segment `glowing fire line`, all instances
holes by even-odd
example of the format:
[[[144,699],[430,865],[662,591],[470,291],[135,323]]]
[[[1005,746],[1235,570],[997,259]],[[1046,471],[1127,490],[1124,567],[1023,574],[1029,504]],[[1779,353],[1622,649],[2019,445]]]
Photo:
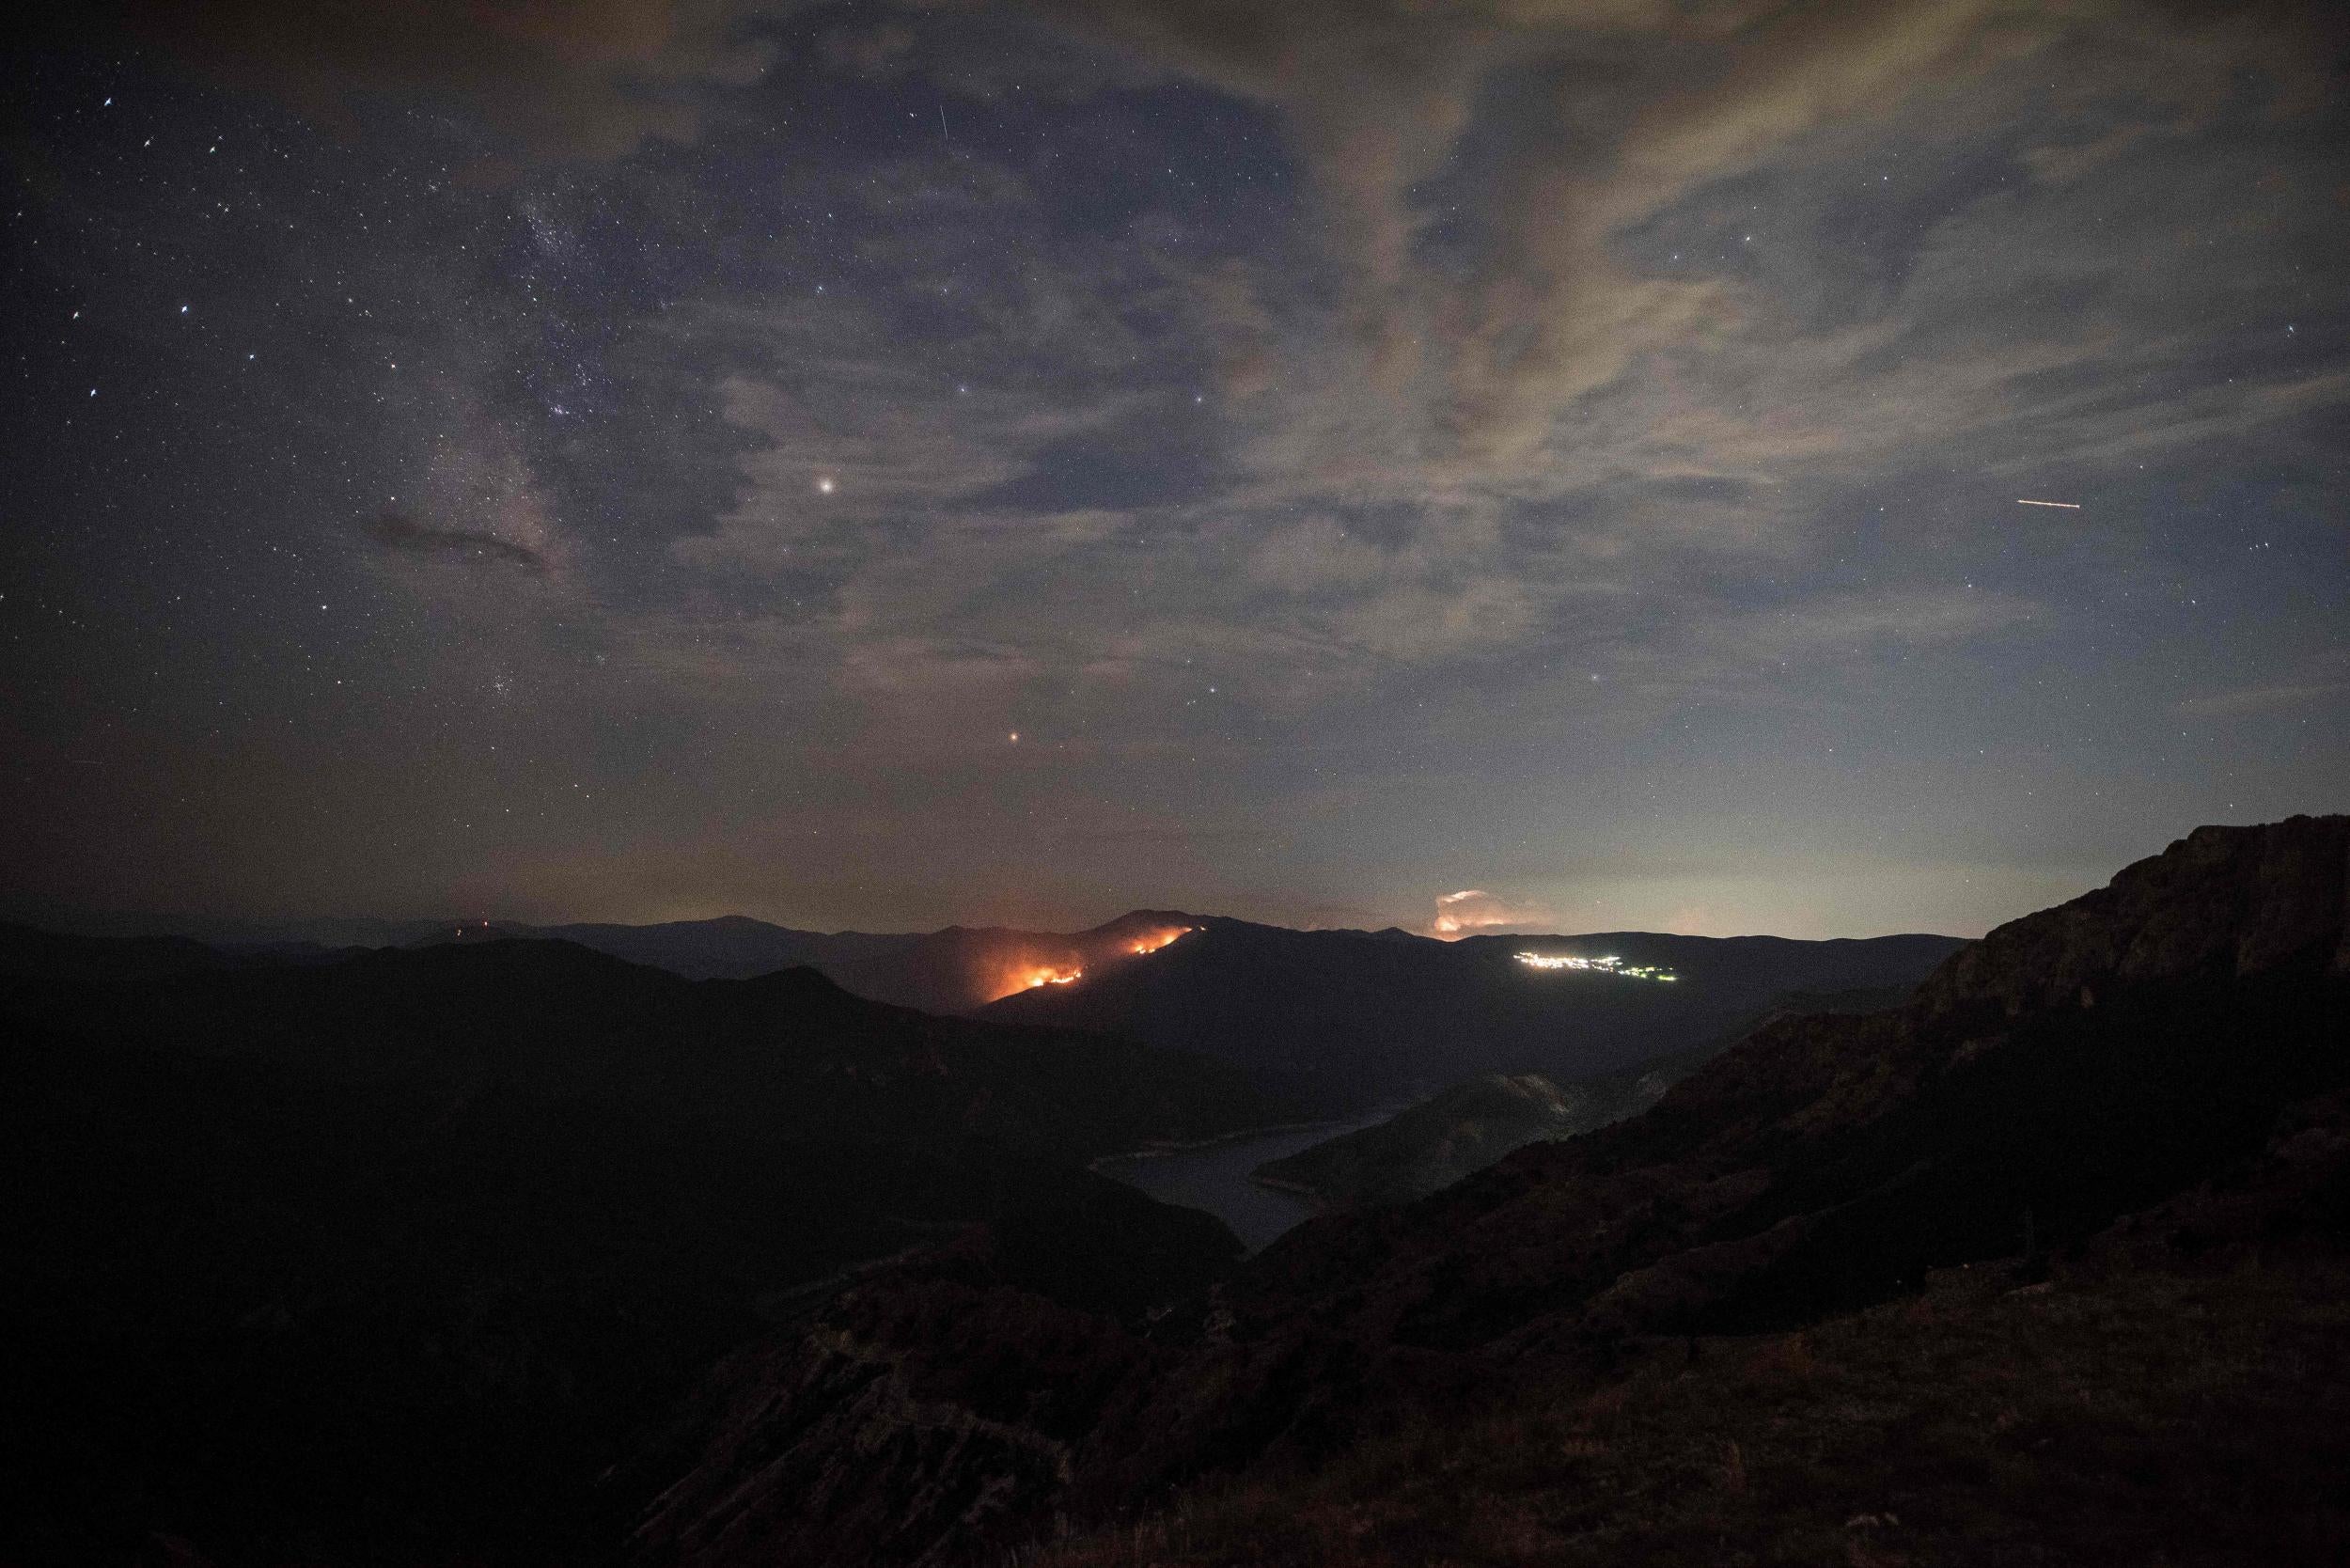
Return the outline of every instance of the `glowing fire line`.
[[[1196,928],[1183,927],[1156,932],[1131,944],[1129,950],[1134,955],[1146,955],[1163,949]]]
[[[1086,969],[1078,963],[1042,961],[1032,952],[1009,961],[991,975],[989,1001],[1026,992],[1073,984],[1084,978]],[[1198,927],[1155,928],[1122,940],[1121,946],[1109,953],[1110,959],[1122,955],[1145,955],[1161,950]],[[1091,956],[1104,957],[1098,949]]]

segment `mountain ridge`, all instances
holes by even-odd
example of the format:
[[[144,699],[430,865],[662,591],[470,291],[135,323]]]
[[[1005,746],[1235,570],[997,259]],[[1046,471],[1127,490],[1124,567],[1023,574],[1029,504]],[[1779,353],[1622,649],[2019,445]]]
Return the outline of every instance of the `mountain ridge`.
[[[1789,991],[1913,984],[1960,943],[1930,935],[1841,940],[1830,943],[1763,937],[1719,938],[1616,933],[1587,938],[1480,936],[1414,946],[1370,933],[1290,931],[1211,918],[1161,953],[1077,984],[1013,995],[983,1008],[979,1015],[1100,1029],[1230,1059],[1332,1114],[1348,1114],[1488,1073],[1540,1073],[1559,1082],[1622,1073],[1718,1039]],[[1681,978],[1669,985],[1606,972],[1542,972],[1515,961],[1521,951],[1572,951],[1670,970]]]
[[[2151,1247],[2244,1213],[2264,1233],[2338,1248],[2350,1202],[2350,1049],[2342,909],[2350,870],[2350,817],[2200,832],[2122,871],[2107,887],[2012,924],[1948,960],[1913,999],[1886,1012],[1781,1017],[1700,1068],[1641,1116],[1562,1142],[1535,1144],[1417,1203],[1311,1219],[1158,1322],[1148,1349],[1087,1377],[1112,1388],[1088,1412],[1060,1414],[1070,1478],[1031,1489],[1006,1470],[984,1514],[931,1519],[934,1542],[1016,1542],[1044,1510],[1112,1521],[1129,1545],[1144,1537],[1131,1499],[1160,1497],[1175,1512],[1214,1477],[1260,1498],[1260,1530],[1280,1533],[1291,1489],[1394,1430],[1445,1430],[1533,1377],[1575,1401],[1648,1346],[1781,1331],[1907,1297],[1939,1271],[2084,1257],[2134,1214]],[[838,1302],[832,1313],[916,1400],[954,1386],[923,1341],[923,1314],[879,1279]],[[674,1516],[641,1543],[649,1564],[868,1561],[873,1542],[854,1532],[764,1560]],[[760,1400],[795,1423],[821,1419],[822,1398],[760,1379],[732,1395],[743,1419]],[[1425,1554],[1478,1555],[1439,1512],[1391,1525]],[[694,1496],[757,1496],[757,1481],[714,1455]],[[2249,1181],[2286,1195],[2251,1209],[2193,1192],[2236,1193]],[[995,1293],[967,1303],[997,1321],[1018,1321],[1017,1296]],[[1160,1560],[1183,1562],[1167,1513],[1156,1514]],[[854,1494],[868,1482],[829,1471],[826,1484]],[[2139,1508],[2164,1506],[2160,1489],[2132,1493]],[[1349,1548],[1337,1560],[1404,1560]],[[984,1397],[975,1408],[1000,1420],[1012,1412]]]
[[[269,964],[172,946],[0,933],[0,1182],[37,1200],[0,1208],[0,1390],[12,1413],[0,1440],[0,1558],[12,1562],[131,1560],[153,1529],[198,1541],[233,1561],[368,1561],[402,1541],[423,1559],[595,1561],[616,1536],[592,1482],[724,1353],[889,1255],[963,1247],[1038,1298],[1118,1323],[1197,1284],[1239,1249],[1213,1217],[1163,1206],[1085,1168],[1089,1158],[1157,1137],[1203,1136],[1280,1114],[1229,1069],[1106,1039],[929,1015],[856,997],[810,968],[698,982],[552,940],[363,950],[332,963]]]

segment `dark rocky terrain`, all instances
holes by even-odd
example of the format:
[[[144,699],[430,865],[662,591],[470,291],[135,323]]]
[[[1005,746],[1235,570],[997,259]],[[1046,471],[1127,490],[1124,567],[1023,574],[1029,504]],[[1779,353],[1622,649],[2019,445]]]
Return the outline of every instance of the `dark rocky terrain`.
[[[2338,1561],[2350,1533],[2338,1479],[2350,1471],[2341,1288],[2350,1201],[2349,818],[2197,833],[2082,899],[2003,927],[1956,955],[1896,1010],[1780,1018],[1689,1076],[1643,1115],[1564,1142],[1537,1144],[1421,1202],[1310,1221],[1137,1337],[1084,1339],[1000,1276],[880,1275],[836,1298],[810,1330],[773,1341],[713,1394],[713,1435],[636,1537],[648,1562],[961,1561],[1016,1547],[1059,1561],[1973,1560],[1983,1539],[2018,1562],[2123,1560]],[[932,1447],[914,1472],[824,1455],[846,1422],[865,1457],[952,1419],[992,1435],[963,1470]],[[778,1516],[811,1485],[838,1518],[893,1520],[896,1533],[762,1535],[743,1521]],[[844,1360],[886,1379],[887,1397],[852,1405],[836,1387]],[[2243,1420],[2288,1436],[2286,1453],[2235,1431]]]
[[[594,1482],[729,1348],[822,1300],[828,1278],[889,1254],[947,1245],[980,1249],[1027,1292],[1118,1321],[1198,1285],[1238,1252],[1221,1225],[1086,1172],[1085,1160],[1149,1139],[1208,1136],[1281,1114],[1229,1068],[1103,1039],[932,1017],[855,999],[810,970],[700,984],[551,941],[384,951],[291,966],[228,958],[191,943],[97,941],[0,932],[0,1181],[13,1196],[0,1218],[0,1342],[6,1342],[0,1562],[125,1560],[159,1533],[224,1561],[587,1560],[607,1553],[621,1528]]]
[[[1663,1058],[1719,1043],[1792,992],[1913,985],[1961,945],[1954,939],[1924,935],[1814,942],[1766,937],[1710,938],[1621,933],[1572,937],[1475,937],[1449,943],[1398,932],[1300,932],[1212,917],[1161,952],[1073,983],[1010,996],[983,1010],[986,1017],[1092,1028],[1231,1061],[1326,1116],[1345,1115],[1488,1074],[1540,1074],[1560,1083],[1624,1073]],[[1520,950],[1620,956],[1624,964],[1673,970],[1679,979],[1668,985],[1597,972],[1537,972],[1515,961]]]
[[[1778,1018],[1833,1012],[1868,1012],[1898,1006],[1912,988],[1891,986],[1862,990],[1791,993],[1736,1034],[1684,1052],[1651,1059],[1631,1072],[1557,1084],[1539,1074],[1491,1074],[1452,1087],[1375,1125],[1350,1132],[1255,1168],[1254,1179],[1269,1186],[1310,1198],[1328,1208],[1395,1204],[1429,1196],[1530,1144],[1572,1137],[1637,1114],[1656,1102],[1669,1088],[1740,1038]]]
[[[6,1220],[8,1562],[805,1564],[1607,1562],[2339,1562],[2350,1532],[2339,1479],[2350,1470],[2350,817],[2200,831],[2092,893],[1966,945],[1893,1007],[1782,1011],[1623,1121],[1524,1148],[1430,1197],[1316,1218],[1245,1262],[1221,1227],[1085,1173],[1089,1154],[1266,1118],[1249,1074],[1098,1036],[929,1017],[863,1002],[807,972],[697,984],[551,942],[458,945],[297,965],[237,962],[191,944],[86,945],[14,932],[0,946],[8,1051]],[[1210,943],[1212,926],[1126,971],[1152,974],[1198,936],[1207,974],[1261,949]]]
[[[1341,1135],[1292,1155],[1256,1167],[1254,1179],[1269,1186],[1308,1196],[1330,1209],[1399,1203],[1428,1196],[1531,1143],[1566,1137],[1637,1113],[1661,1096],[1671,1081],[1661,1069],[1559,1085],[1539,1074],[1490,1074],[1454,1086],[1375,1125]]]

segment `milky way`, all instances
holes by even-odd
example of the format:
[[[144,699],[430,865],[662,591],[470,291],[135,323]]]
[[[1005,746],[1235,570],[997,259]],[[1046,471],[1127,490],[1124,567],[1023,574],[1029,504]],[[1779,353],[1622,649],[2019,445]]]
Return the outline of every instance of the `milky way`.
[[[590,5],[573,11],[409,0],[344,16],[255,2],[84,24],[10,52],[0,557],[7,889],[18,908],[648,919],[738,911],[818,928],[1089,923],[1134,904],[1372,927],[1474,917],[1478,929],[1968,933],[2086,886],[2193,825],[2349,805],[2350,42],[2320,8],[1457,4]]]

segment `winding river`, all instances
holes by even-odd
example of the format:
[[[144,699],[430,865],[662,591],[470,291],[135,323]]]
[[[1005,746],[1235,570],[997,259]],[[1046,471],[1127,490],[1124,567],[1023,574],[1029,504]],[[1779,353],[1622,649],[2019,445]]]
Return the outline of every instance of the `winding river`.
[[[1386,1121],[1402,1106],[1385,1106],[1355,1120],[1262,1131],[1192,1149],[1119,1156],[1097,1161],[1095,1168],[1167,1203],[1204,1210],[1223,1220],[1252,1253],[1316,1212],[1305,1198],[1261,1187],[1249,1179],[1256,1166],[1286,1156],[1343,1133]]]

